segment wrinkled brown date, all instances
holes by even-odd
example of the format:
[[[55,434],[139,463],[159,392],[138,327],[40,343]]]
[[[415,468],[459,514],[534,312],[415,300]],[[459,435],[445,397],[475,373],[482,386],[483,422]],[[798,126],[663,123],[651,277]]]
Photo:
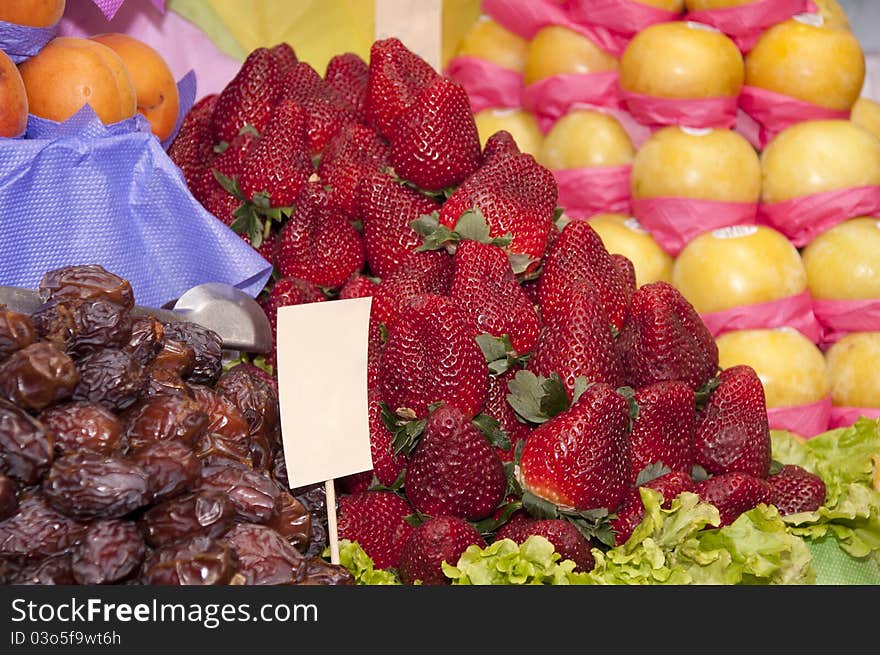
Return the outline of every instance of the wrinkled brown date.
[[[129,309],[134,306],[134,296],[132,288],[128,281],[108,271],[100,265],[91,264],[67,266],[48,271],[43,275],[39,285],[40,297],[44,302],[55,299],[77,299],[90,300],[101,299],[115,303]]]
[[[32,485],[38,483],[53,461],[54,441],[52,434],[37,420],[23,410],[4,399],[0,398],[0,472],[26,485]]]
[[[307,551],[311,540],[311,516],[303,505],[299,501],[286,491],[281,491],[278,497],[275,514],[266,524],[277,532],[302,553]]]
[[[178,439],[190,446],[194,445],[208,424],[208,414],[202,410],[197,402],[187,397],[168,395],[158,395],[141,400],[128,410],[125,433],[128,446],[136,449],[150,444],[169,439]]]
[[[135,463],[116,456],[108,456],[82,451],[56,459],[43,481],[42,489],[50,503],[61,512],[78,519],[100,518],[105,519],[120,518],[148,504],[151,500],[147,473]]]
[[[33,563],[26,566],[16,573],[11,580],[10,584],[21,585],[73,585],[77,583],[73,574],[72,559],[70,553],[62,553]]]
[[[263,525],[240,523],[227,533],[223,541],[236,552],[239,564],[238,572],[244,576],[245,585],[264,585],[293,584],[296,579],[296,572],[304,559],[302,554],[273,529]]]
[[[13,481],[4,475],[0,474],[0,522],[16,513],[18,509],[18,499],[15,485]]]
[[[130,407],[137,399],[147,384],[147,376],[142,366],[135,361],[131,355],[121,349],[101,349],[79,360],[78,365],[80,376],[79,382],[73,391],[73,400],[85,400],[100,403],[112,411],[118,412]]]
[[[39,411],[53,404],[70,398],[80,378],[76,366],[71,358],[48,342],[39,341],[13,353],[0,366],[0,393],[17,405],[29,411]]]
[[[36,339],[36,332],[31,318],[25,314],[3,309],[0,313],[0,360],[4,359],[13,353],[33,343]]]
[[[126,579],[139,569],[146,550],[143,538],[136,524],[130,521],[112,520],[108,521],[95,521],[88,526],[80,542],[72,548],[72,568],[73,576],[77,583],[85,585],[113,584]]]
[[[171,338],[165,335],[160,348],[158,352],[149,364],[150,369],[159,369],[172,372],[183,378],[189,377],[195,365],[195,350],[189,345],[182,341]]]
[[[202,536],[197,536],[153,551],[146,557],[140,578],[142,583],[148,585],[226,585],[237,571],[237,561],[234,551],[224,543]]]
[[[145,389],[142,394],[143,397],[150,397],[158,395],[173,395],[192,398],[192,394],[190,389],[186,382],[174,371],[162,368],[156,368],[152,366],[148,366],[146,370],[147,377],[147,381]]]
[[[199,535],[214,538],[221,536],[229,530],[235,518],[235,508],[222,494],[211,491],[200,491],[176,497],[154,506],[147,510],[140,519],[140,527],[147,543],[154,548],[170,544],[183,539]]]
[[[42,305],[32,316],[38,335],[76,359],[102,348],[120,348],[125,346],[131,337],[132,321],[129,310],[117,304],[101,300],[54,300]]]
[[[221,465],[238,464],[252,467],[251,454],[248,441],[239,439],[232,439],[219,434],[205,432],[199,439],[194,449],[197,456],[204,466],[211,465]]]
[[[296,570],[293,583],[297,585],[334,586],[352,586],[356,584],[354,577],[345,567],[329,563],[317,556],[312,556],[304,560]]]
[[[279,426],[280,422],[279,403],[277,392],[268,382],[254,372],[255,366],[248,364],[239,364],[223,373],[214,388],[221,395],[232,401],[241,412],[249,426],[251,435],[261,435],[268,439],[270,446],[277,446],[280,440]]]
[[[117,415],[98,403],[83,401],[76,401],[48,407],[38,415],[38,419],[55,438],[55,449],[58,454],[65,454],[86,450],[102,454],[110,454],[118,445],[123,433],[123,424]]]
[[[17,513],[0,523],[0,558],[25,559],[42,559],[65,551],[79,540],[85,529],[84,525],[62,514],[49,505],[43,495],[35,494],[20,499],[20,506]]]
[[[134,451],[128,456],[147,473],[150,492],[154,503],[171,498],[191,488],[199,478],[202,464],[189,446],[177,440],[166,440],[149,445]]]
[[[164,334],[164,327],[161,321],[152,316],[137,316],[132,318],[131,334],[127,343],[123,348],[128,353],[139,363],[144,366],[151,362],[162,349]]]
[[[190,322],[164,323],[165,335],[166,339],[178,340],[190,346],[194,352],[194,366],[186,379],[194,383],[214,385],[222,373],[222,340],[217,333],[202,325]]]
[[[207,386],[196,384],[189,385],[194,398],[201,408],[208,416],[208,423],[205,428],[206,432],[222,435],[230,439],[246,441],[249,435],[249,427],[243,415],[234,403]]]
[[[269,520],[275,515],[276,507],[281,490],[271,478],[241,465],[211,465],[203,467],[200,479],[197,484],[196,489],[216,492],[227,497],[234,507],[238,518],[248,522],[263,523]]]

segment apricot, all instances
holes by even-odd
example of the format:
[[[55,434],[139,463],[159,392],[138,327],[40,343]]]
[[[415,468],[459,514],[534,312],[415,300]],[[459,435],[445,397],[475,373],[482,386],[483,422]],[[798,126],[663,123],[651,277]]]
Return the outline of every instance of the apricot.
[[[134,86],[137,100],[137,110],[147,118],[155,135],[161,140],[168,138],[172,133],[177,121],[180,101],[177,85],[170,67],[161,54],[148,44],[134,37],[120,33],[105,33],[92,36],[92,40],[107,46],[115,51],[125,63]]]
[[[65,10],[66,0],[3,0],[0,4],[0,20],[20,25],[32,27],[48,27],[56,24],[61,18]]]
[[[17,67],[10,57],[0,50],[0,137],[17,137],[24,133],[27,127],[28,107],[26,91]]]
[[[37,116],[59,122],[66,120],[88,103],[105,124],[114,123],[134,116],[137,110],[135,89],[124,62],[110,47],[88,39],[73,37],[55,37],[38,54],[24,61],[19,67],[26,90],[31,113]]]

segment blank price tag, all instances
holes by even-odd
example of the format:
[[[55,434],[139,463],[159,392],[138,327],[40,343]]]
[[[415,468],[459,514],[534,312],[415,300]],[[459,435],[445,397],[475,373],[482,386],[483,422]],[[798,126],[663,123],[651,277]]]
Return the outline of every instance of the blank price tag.
[[[282,437],[290,487],[298,487],[372,469],[369,432],[367,388],[368,335],[371,297],[279,307],[277,317],[277,361]]]

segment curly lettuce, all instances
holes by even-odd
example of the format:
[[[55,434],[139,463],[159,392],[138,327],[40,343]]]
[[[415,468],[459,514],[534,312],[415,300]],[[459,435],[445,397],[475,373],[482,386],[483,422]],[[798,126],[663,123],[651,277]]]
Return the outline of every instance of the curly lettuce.
[[[354,577],[357,585],[401,585],[399,578],[394,571],[387,569],[375,569],[373,560],[369,556],[357,542],[344,539],[339,541],[339,552],[340,564],[350,572]]]

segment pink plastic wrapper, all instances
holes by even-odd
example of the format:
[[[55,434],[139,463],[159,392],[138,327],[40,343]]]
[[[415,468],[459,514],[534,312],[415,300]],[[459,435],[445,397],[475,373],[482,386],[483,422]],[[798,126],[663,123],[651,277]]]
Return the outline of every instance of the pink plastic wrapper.
[[[575,105],[615,108],[619,108],[617,90],[619,75],[615,72],[596,73],[561,74],[542,79],[525,87],[522,94],[522,106],[536,116],[552,123],[562,117]]]
[[[850,300],[823,300],[813,298],[813,310],[822,330],[820,346],[825,349],[848,333],[855,332],[861,332],[880,331],[880,299]]]
[[[637,121],[652,128],[673,125],[695,128],[732,129],[736,126],[738,98],[734,96],[692,99],[661,98],[630,92],[619,87],[618,95],[624,108],[628,110]]]
[[[732,226],[754,224],[756,219],[757,203],[742,203],[671,197],[658,198],[632,198],[632,215],[650,232],[661,247],[672,256],[677,256],[687,243],[700,234],[709,231]]]
[[[682,14],[628,0],[570,0],[569,5],[571,18],[578,22],[600,26],[630,38],[640,31],[656,23],[667,22],[679,19]]]
[[[811,404],[788,407],[767,408],[769,428],[779,430],[787,430],[807,438],[813,437],[829,429],[830,420],[832,409],[832,401],[830,396]]]
[[[800,294],[767,302],[740,306],[717,312],[701,314],[701,318],[713,336],[717,337],[727,332],[738,330],[790,327],[798,331],[815,344],[819,342],[821,333],[820,326],[813,311],[812,301],[809,292],[806,291]]]
[[[558,204],[565,209],[566,214],[573,218],[588,218],[598,213],[630,213],[630,178],[631,166],[575,168],[552,171],[558,185]]]
[[[805,246],[821,233],[850,218],[861,216],[870,216],[880,212],[880,186],[872,185],[818,193],[773,203],[762,203],[758,209],[758,223],[770,226],[782,233],[798,248]]]
[[[749,4],[719,9],[694,11],[686,14],[683,19],[712,26],[724,33],[734,41],[744,55],[751,50],[763,32],[770,27],[791,17],[807,10],[807,0],[759,0]]]
[[[481,4],[481,11],[503,27],[525,39],[530,40],[543,27],[549,24],[562,24],[570,22],[564,6],[551,0],[529,0],[525,2],[521,0],[483,0]]]
[[[873,420],[880,418],[880,408],[864,408],[837,406],[832,406],[830,414],[828,429],[833,429],[845,427],[849,427],[862,417]]]
[[[790,125],[808,120],[839,119],[847,120],[851,113],[827,109],[792,97],[756,87],[746,85],[742,88],[739,98],[739,108],[758,125],[756,130],[747,125],[742,129],[737,129],[760,151],[780,132]]]
[[[468,93],[472,110],[474,113],[491,108],[516,108],[522,106],[523,86],[523,79],[520,73],[479,58],[470,56],[457,56],[448,62],[445,74],[451,79],[462,85]]]

